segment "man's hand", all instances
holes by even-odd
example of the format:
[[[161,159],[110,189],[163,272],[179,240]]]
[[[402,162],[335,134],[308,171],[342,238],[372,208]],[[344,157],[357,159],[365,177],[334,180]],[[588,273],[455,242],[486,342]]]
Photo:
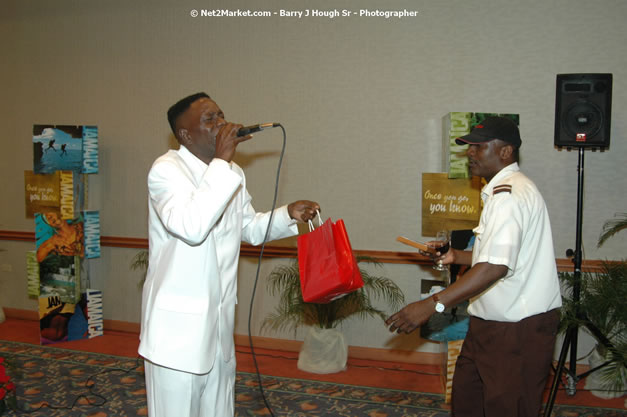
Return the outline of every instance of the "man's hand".
[[[453,264],[470,266],[472,261],[472,251],[467,251],[455,249],[451,247],[444,255],[439,252],[434,253],[436,254],[426,252],[419,250],[420,255],[431,257],[434,262],[440,263],[443,265],[449,265]],[[434,245],[435,241],[430,241],[425,243],[428,245]]]
[[[299,200],[288,205],[288,211],[291,218],[294,219],[299,220],[305,223],[313,219],[317,215],[316,211],[320,211],[320,205],[315,202],[307,200]]]
[[[216,137],[215,149],[215,157],[222,159],[228,162],[231,162],[236,150],[237,145],[242,142],[251,139],[252,135],[243,136],[238,138],[237,134],[239,130],[244,125],[231,123],[227,123],[221,127]]]
[[[435,304],[431,297],[430,298],[409,304],[401,310],[388,318],[385,322],[391,332],[406,333],[412,332],[429,319],[435,312]]]
[[[448,265],[456,263],[456,254],[454,249],[450,248],[447,252],[443,254],[436,250],[436,253],[430,255],[435,263],[439,263],[443,265]],[[432,248],[437,248],[437,244],[441,244],[441,242],[435,241],[430,241],[425,243]]]

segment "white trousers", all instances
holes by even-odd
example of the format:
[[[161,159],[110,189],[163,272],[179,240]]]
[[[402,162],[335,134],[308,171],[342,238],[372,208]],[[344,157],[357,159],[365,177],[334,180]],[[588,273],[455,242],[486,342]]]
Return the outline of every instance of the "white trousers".
[[[160,366],[145,359],[145,374],[147,395],[148,413],[149,417],[228,417],[234,415],[234,390],[236,363],[234,356],[228,362],[224,362],[219,342],[212,370],[206,374],[195,374],[176,370]]]

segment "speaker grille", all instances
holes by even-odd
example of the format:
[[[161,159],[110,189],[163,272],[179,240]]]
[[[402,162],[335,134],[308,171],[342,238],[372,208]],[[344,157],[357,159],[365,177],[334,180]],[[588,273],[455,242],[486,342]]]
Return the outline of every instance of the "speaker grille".
[[[579,100],[571,105],[566,111],[563,118],[563,127],[569,137],[574,137],[576,141],[582,141],[576,138],[582,139],[580,135],[585,135],[585,139],[596,138],[602,126],[603,116],[601,109],[596,104],[589,101]]]

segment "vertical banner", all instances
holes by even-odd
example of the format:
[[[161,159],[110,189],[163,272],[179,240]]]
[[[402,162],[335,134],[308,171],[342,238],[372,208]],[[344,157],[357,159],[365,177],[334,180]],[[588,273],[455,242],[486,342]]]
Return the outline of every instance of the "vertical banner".
[[[100,257],[100,219],[98,211],[83,211],[84,225],[84,238],[85,256],[87,259],[98,258]]]
[[[24,172],[26,217],[35,219],[36,250],[27,253],[27,284],[29,296],[39,298],[40,338],[42,344],[95,337],[103,334],[102,315],[102,291],[89,289],[88,267],[84,260],[100,257],[100,215],[98,211],[86,210],[87,200],[87,174],[95,174],[99,171],[98,148],[98,126],[48,125],[34,125],[32,138],[33,150],[33,170]]]
[[[27,293],[29,297],[34,298],[39,297],[40,291],[39,263],[37,261],[36,255],[35,251],[28,251],[26,254],[27,288]]]
[[[474,228],[478,224],[481,208],[480,190],[482,186],[480,177],[473,177],[469,179],[450,179],[446,173],[422,173],[422,236],[435,236],[439,230],[465,230]]]
[[[471,121],[472,113],[464,112],[451,112],[443,117],[443,153],[442,151],[443,159],[442,163],[443,171],[448,172],[448,177],[452,179],[459,178],[466,179],[471,177],[468,168],[468,161],[466,155],[466,151],[469,145],[458,145],[455,141],[455,139],[470,132],[471,128]]]
[[[103,322],[102,299],[102,292],[98,290],[88,289],[85,294],[87,302],[88,336],[90,338],[103,335]]]
[[[82,159],[82,173],[87,174],[93,174],[98,173],[99,168],[98,151],[98,130],[96,126],[83,126],[82,129],[83,138],[82,149],[83,154]]]

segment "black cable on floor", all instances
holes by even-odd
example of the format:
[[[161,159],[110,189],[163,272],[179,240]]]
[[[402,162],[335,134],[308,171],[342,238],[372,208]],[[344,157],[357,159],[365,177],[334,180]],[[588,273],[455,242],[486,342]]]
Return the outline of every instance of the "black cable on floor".
[[[26,414],[30,414],[45,408],[49,408],[53,410],[73,410],[80,399],[84,398],[90,406],[99,407],[103,406],[108,400],[107,398],[93,391],[97,384],[93,380],[96,376],[110,372],[122,372],[123,374],[127,374],[137,369],[140,365],[141,358],[137,357],[135,366],[129,369],[117,368],[104,369],[89,376],[85,382],[85,386],[89,394],[101,400],[97,402],[92,402],[86,394],[81,394],[76,397],[70,406],[58,406],[52,405],[47,402],[45,402],[37,408],[30,410],[25,410],[19,407],[11,410]]]

